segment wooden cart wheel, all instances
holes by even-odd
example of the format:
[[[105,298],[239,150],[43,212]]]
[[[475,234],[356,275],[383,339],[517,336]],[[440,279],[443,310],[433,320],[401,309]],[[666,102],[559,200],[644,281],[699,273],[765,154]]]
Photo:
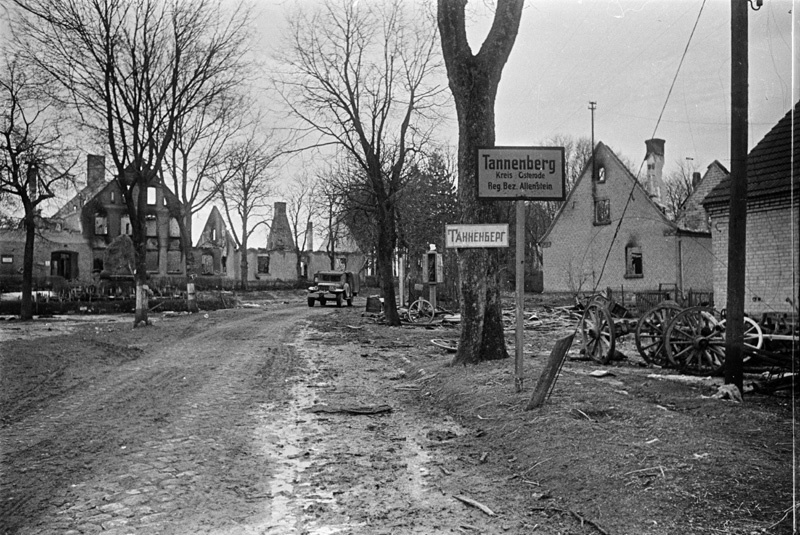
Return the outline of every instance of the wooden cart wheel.
[[[706,307],[692,307],[678,313],[668,325],[665,335],[665,344],[666,354],[671,364],[675,365],[685,372],[703,375],[710,375],[718,373],[724,365],[725,359],[724,347],[725,343],[724,327],[718,314],[714,309]]]
[[[415,301],[409,306],[407,314],[409,322],[414,323],[429,323],[433,320],[435,313],[433,306],[430,302],[421,298]]]
[[[665,367],[669,362],[666,353],[664,342],[666,330],[669,323],[682,309],[674,302],[666,301],[647,311],[638,321],[635,332],[635,343],[640,354],[647,363]]]
[[[743,341],[745,346],[754,349],[761,349],[764,341],[764,336],[759,324],[752,319],[745,316],[744,318]],[[747,362],[751,359],[747,354],[743,354],[743,362]],[[722,320],[721,325],[724,331],[726,323],[726,320]]]
[[[582,336],[582,347],[585,354],[592,359],[603,364],[607,364],[615,352],[615,330],[612,317],[607,307],[598,302],[592,302],[586,308],[578,326]]]
[[[743,332],[744,344],[752,348],[761,349],[763,345],[764,336],[759,324],[752,319],[745,316],[744,319],[744,328]],[[721,324],[724,330],[727,321],[722,319]]]

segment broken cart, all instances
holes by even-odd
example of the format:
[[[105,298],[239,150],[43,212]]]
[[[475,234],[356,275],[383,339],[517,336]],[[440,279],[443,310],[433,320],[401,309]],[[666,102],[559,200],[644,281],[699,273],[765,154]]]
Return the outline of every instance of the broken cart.
[[[588,300],[578,326],[581,336],[583,352],[591,359],[604,364],[609,362],[615,355],[617,338],[634,333],[636,346],[643,359],[650,364],[678,369],[685,372],[699,374],[714,374],[720,372],[725,362],[725,318],[713,308],[701,306],[684,308],[674,301],[665,301],[650,309],[637,320],[632,318],[626,309],[603,295],[596,295]],[[753,319],[745,317],[744,340],[747,352],[754,353],[761,349],[765,337],[760,327]]]

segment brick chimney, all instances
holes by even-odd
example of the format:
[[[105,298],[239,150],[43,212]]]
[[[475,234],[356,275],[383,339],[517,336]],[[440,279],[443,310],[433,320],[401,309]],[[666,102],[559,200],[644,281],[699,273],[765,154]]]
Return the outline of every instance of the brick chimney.
[[[306,236],[305,241],[306,247],[306,251],[313,251],[313,223],[309,221],[306,231]]]
[[[295,249],[294,241],[286,212],[286,202],[275,202],[274,207],[274,215],[267,242],[267,251],[278,250],[291,250]]]
[[[663,180],[664,150],[665,140],[654,138],[645,141],[646,147],[646,154],[647,174],[642,184],[654,201],[661,203],[662,194],[665,190],[665,184]]]
[[[87,186],[90,187],[105,183],[105,156],[100,155],[87,154]]]
[[[30,199],[34,200],[38,199],[39,193],[39,178],[38,165],[34,162],[28,162],[27,165],[26,178],[28,189],[28,194]]]

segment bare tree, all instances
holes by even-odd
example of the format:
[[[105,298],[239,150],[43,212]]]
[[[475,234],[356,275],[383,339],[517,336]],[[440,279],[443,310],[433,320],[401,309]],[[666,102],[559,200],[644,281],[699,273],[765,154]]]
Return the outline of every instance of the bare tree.
[[[438,23],[449,84],[455,100],[459,130],[458,162],[459,166],[458,192],[461,209],[461,220],[465,223],[496,223],[501,212],[500,203],[478,200],[475,174],[477,148],[495,146],[495,122],[494,105],[501,74],[512,48],[518,31],[524,0],[498,0],[491,28],[478,53],[474,55],[467,40],[465,11],[467,0],[438,0]],[[499,274],[501,270],[500,256],[496,250],[472,249],[460,249],[459,262],[462,327],[458,350],[454,362],[465,364],[508,357],[503,331]]]
[[[445,225],[459,220],[458,203],[455,190],[455,177],[454,166],[441,152],[435,152],[409,168],[409,178],[400,193],[400,205],[398,225],[400,236],[400,242],[408,255],[409,263],[408,277],[412,280],[422,280],[421,259],[429,250],[429,244],[436,244],[440,252],[444,250]]]
[[[296,264],[296,274],[299,281],[302,277],[302,254],[313,245],[313,235],[312,226],[317,214],[315,208],[317,204],[318,184],[314,178],[307,175],[303,175],[289,187],[286,193],[287,197],[287,214],[293,238],[297,249]]]
[[[268,225],[269,198],[272,193],[272,177],[270,171],[276,160],[282,153],[280,148],[276,147],[271,136],[260,134],[254,129],[251,135],[231,146],[226,152],[214,178],[214,184],[222,203],[235,242],[240,251],[240,285],[243,290],[247,290],[249,266],[247,253],[249,238],[262,225]],[[239,221],[239,229],[237,233],[235,222]]]
[[[326,253],[329,259],[329,265],[331,270],[335,269],[336,247],[343,235],[345,212],[345,201],[346,179],[341,178],[347,174],[346,166],[337,161],[336,166],[331,166],[317,177],[317,188],[318,194],[314,203],[315,210],[319,215],[322,222],[321,230],[326,238]]]
[[[686,199],[690,196],[694,189],[693,178],[696,168],[692,160],[687,159],[685,160],[680,159],[675,161],[678,169],[667,176],[665,182],[665,198],[663,199],[667,210],[666,215],[672,221],[676,220]]]
[[[43,99],[40,80],[29,75],[30,71],[20,62],[18,57],[3,54],[0,75],[0,195],[17,201],[23,208],[23,226],[25,233],[25,243],[23,255],[21,320],[29,320],[33,317],[32,294],[34,247],[41,203],[55,196],[54,189],[72,181],[70,171],[75,161],[68,161],[68,152],[63,146],[61,133],[58,128],[58,119],[50,103]]]
[[[148,187],[157,183],[168,150],[173,141],[179,119],[228,91],[240,82],[245,50],[247,11],[237,8],[228,16],[211,0],[27,0],[14,0],[24,13],[14,23],[33,60],[46,71],[61,91],[65,101],[77,110],[83,126],[104,138],[116,169],[116,176],[132,225],[132,237],[137,256],[136,271],[137,300],[134,324],[147,323],[146,216]]]
[[[312,14],[300,13],[290,21],[292,31],[290,49],[283,59],[288,68],[279,88],[284,100],[304,125],[306,132],[317,137],[315,142],[333,144],[342,149],[361,171],[356,177],[368,187],[377,229],[377,265],[388,325],[399,325],[394,284],[393,261],[397,240],[396,220],[397,192],[401,189],[406,165],[415,152],[427,141],[433,126],[432,115],[438,103],[441,88],[432,84],[434,71],[437,67],[434,25],[421,16],[412,21],[399,0],[383,3],[330,0]]]
[[[239,95],[232,93],[219,95],[214,99],[209,99],[183,116],[176,118],[175,133],[163,167],[165,177],[169,177],[173,190],[181,204],[181,216],[178,220],[184,245],[184,260],[189,265],[193,264],[187,254],[193,243],[193,231],[192,224],[193,216],[212,202],[218,192],[210,175],[220,162],[227,147],[234,142],[236,134],[249,125],[243,114],[249,108],[247,99]]]

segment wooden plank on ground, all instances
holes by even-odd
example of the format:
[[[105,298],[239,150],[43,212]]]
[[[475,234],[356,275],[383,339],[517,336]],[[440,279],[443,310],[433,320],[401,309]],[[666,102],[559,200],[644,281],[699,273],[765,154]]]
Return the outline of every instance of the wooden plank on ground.
[[[575,333],[573,333],[557,340],[546,363],[532,396],[525,409],[529,410],[540,407],[544,402],[551,388],[555,381],[562,364],[573,341]]]

